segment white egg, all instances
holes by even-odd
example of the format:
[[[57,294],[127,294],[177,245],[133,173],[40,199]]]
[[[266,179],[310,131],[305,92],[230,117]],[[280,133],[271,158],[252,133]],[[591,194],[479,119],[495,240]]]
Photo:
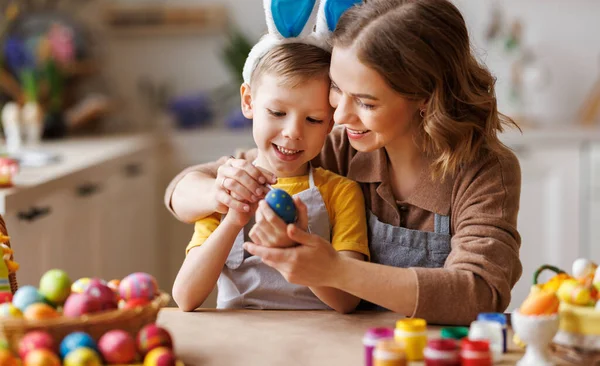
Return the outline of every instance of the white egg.
[[[596,270],[595,275],[593,280],[593,284],[597,286],[600,291],[600,268],[599,266]]]
[[[596,264],[589,260],[584,258],[580,258],[575,260],[572,267],[572,275],[576,278],[580,278],[588,276],[593,274],[596,269]]]
[[[597,301],[595,306],[595,310],[598,311],[600,311],[600,301]]]

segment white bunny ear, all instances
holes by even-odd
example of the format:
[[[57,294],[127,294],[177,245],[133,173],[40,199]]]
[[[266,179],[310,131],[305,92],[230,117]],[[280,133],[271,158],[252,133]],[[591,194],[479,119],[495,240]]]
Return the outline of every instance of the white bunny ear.
[[[307,36],[312,32],[315,25],[316,14],[318,9],[317,0],[264,0],[263,4],[269,33],[282,38],[291,38]]]
[[[267,34],[261,38],[259,42],[252,48],[248,56],[244,65],[242,73],[243,79],[245,83],[250,84],[251,75],[259,61],[269,50],[277,44],[280,43],[280,39],[271,34]]]
[[[362,2],[362,0],[321,0],[317,17],[316,28],[317,36],[321,38],[327,38],[335,29],[338,21],[341,16],[346,10],[355,5]]]

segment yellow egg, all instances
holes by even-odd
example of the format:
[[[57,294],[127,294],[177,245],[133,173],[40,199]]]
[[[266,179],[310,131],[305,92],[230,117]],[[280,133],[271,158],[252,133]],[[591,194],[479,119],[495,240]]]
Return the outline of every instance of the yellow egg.
[[[564,281],[559,288],[557,292],[557,295],[561,301],[562,301],[570,304],[588,306],[591,300],[591,294],[590,290],[582,286],[578,281],[573,279],[569,279]]]
[[[0,317],[7,318],[23,318],[23,313],[15,306],[11,303],[4,303],[0,305]]]
[[[71,291],[74,293],[83,293],[88,285],[91,279],[86,277],[82,278],[81,278],[74,282],[71,286]]]
[[[80,347],[70,352],[65,356],[64,363],[65,366],[101,366],[102,364],[98,354],[93,350],[89,348],[85,347]]]

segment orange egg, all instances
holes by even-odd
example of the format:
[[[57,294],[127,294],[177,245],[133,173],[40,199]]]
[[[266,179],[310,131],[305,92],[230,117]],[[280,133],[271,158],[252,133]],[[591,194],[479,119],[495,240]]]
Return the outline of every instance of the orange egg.
[[[60,314],[53,308],[49,305],[44,303],[36,303],[27,307],[24,313],[24,318],[31,320],[39,320],[55,318],[60,317]]]
[[[37,349],[28,353],[25,359],[24,365],[29,366],[61,366],[61,362],[57,355],[50,351],[46,349]]]
[[[535,293],[531,293],[525,300],[522,304],[519,310],[521,314],[526,315],[546,315],[555,314],[558,310],[560,303],[559,299],[554,292],[544,291],[540,291]]]
[[[5,366],[16,366],[18,365],[17,360],[17,358],[13,355],[11,351],[6,349],[0,349],[0,365]]]

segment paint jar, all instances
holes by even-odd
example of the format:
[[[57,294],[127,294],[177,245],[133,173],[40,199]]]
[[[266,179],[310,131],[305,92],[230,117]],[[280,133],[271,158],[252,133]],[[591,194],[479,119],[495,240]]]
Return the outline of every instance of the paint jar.
[[[373,366],[406,366],[407,364],[406,356],[405,354],[403,345],[393,339],[383,339],[378,341],[373,352]]]
[[[394,335],[394,331],[393,328],[381,327],[374,328],[370,328],[365,334],[363,338],[363,342],[365,353],[365,366],[373,366],[373,352],[378,341],[384,339],[393,339]]]
[[[502,326],[498,323],[493,321],[473,321],[470,326],[469,335],[469,340],[484,340],[488,341],[491,354],[494,362],[502,360],[503,338]]]
[[[460,366],[460,354],[458,345],[456,341],[451,339],[437,339],[429,341],[424,351],[425,366]]]
[[[503,334],[503,353],[507,353],[507,319],[505,313],[482,313],[478,315],[477,320],[484,321],[493,321],[498,323],[501,325]]]
[[[409,362],[423,360],[423,352],[427,344],[427,324],[424,319],[416,318],[409,319],[402,319],[397,321],[395,332],[394,331],[396,341],[404,345],[405,351],[407,358]]]
[[[446,327],[441,329],[441,338],[444,339],[451,339],[459,341],[463,339],[464,338],[468,337],[469,332],[469,328],[467,327]]]
[[[492,366],[492,358],[489,347],[489,342],[481,340],[477,340],[463,339],[461,342],[461,350],[460,354],[461,360],[461,366]]]

